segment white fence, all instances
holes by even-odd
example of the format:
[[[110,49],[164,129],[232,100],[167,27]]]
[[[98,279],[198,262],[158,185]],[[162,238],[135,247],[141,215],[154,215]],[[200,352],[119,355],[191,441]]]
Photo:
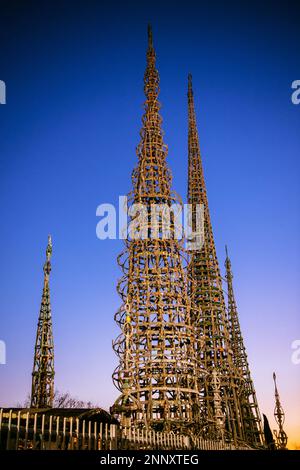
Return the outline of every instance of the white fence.
[[[79,417],[66,417],[35,413],[25,410],[6,410],[0,409],[0,449],[13,450],[24,450],[28,449],[41,450],[124,450],[128,449],[137,450],[193,450],[233,450],[238,448],[233,444],[196,438],[192,439],[188,436],[167,432],[156,432],[152,430],[138,429],[121,430],[119,425],[79,419]]]

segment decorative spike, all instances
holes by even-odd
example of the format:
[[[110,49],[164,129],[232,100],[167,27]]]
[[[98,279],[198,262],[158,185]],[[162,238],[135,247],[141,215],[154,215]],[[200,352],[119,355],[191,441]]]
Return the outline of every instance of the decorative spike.
[[[193,96],[192,81],[192,75],[190,72],[188,75],[188,93],[191,97]]]
[[[189,288],[191,298],[195,301],[197,308],[196,313],[192,315],[197,336],[203,338],[205,342],[205,347],[199,350],[199,360],[204,368],[208,372],[203,391],[202,416],[207,426],[203,426],[203,436],[211,438],[222,438],[223,426],[220,417],[220,408],[225,418],[225,431],[235,440],[245,440],[245,432],[238,392],[243,380],[233,362],[233,355],[228,328],[228,321],[223,293],[222,281],[214,241],[200,151],[191,75],[189,75],[188,80],[188,202],[192,208],[192,231],[197,232],[197,207],[202,206],[204,228],[203,243],[199,248],[190,251],[188,271],[191,280]],[[216,370],[220,387],[221,403],[216,404],[213,388],[214,376]]]
[[[246,350],[242,336],[233,287],[233,276],[231,268],[231,262],[229,258],[227,246],[225,246],[226,256],[225,262],[228,300],[228,312],[229,330],[231,342],[231,346],[233,351],[233,360],[234,364],[239,371],[244,381],[241,388],[240,397],[245,435],[246,442],[254,446],[261,446],[263,439],[262,424],[254,386],[251,376]]]
[[[113,346],[121,362],[113,374],[113,380],[121,394],[110,411],[120,418],[122,426],[127,427],[137,426],[144,428],[183,430],[195,426],[199,416],[199,396],[196,377],[200,375],[196,361],[195,346],[195,339],[190,319],[190,302],[188,297],[185,273],[182,263],[182,244],[174,236],[174,227],[170,226],[171,236],[163,239],[163,218],[157,219],[158,236],[153,233],[153,224],[149,224],[149,216],[154,205],[166,204],[169,208],[175,201],[171,188],[171,175],[166,163],[167,148],[163,141],[163,132],[161,128],[160,105],[158,101],[159,85],[159,76],[155,66],[155,52],[153,47],[151,30],[149,30],[149,44],[147,55],[147,64],[144,80],[144,88],[146,97],[145,110],[142,120],[141,140],[137,148],[138,164],[133,173],[133,189],[128,203],[142,203],[147,215],[140,224],[140,233],[146,233],[146,237],[135,238],[128,235],[125,252],[121,254],[118,260],[125,274],[117,286],[123,303],[114,318],[121,329],[121,334],[115,341]]]
[[[288,439],[287,435],[283,429],[283,425],[285,420],[285,414],[282,406],[281,403],[276,381],[276,375],[274,371],[273,375],[273,379],[275,388],[275,404],[274,415],[276,422],[278,425],[279,431],[274,431],[276,442],[277,448],[281,450],[285,450],[286,448],[287,443]]]
[[[152,49],[153,47],[153,37],[151,24],[148,24],[148,49]]]
[[[50,234],[48,238],[48,243],[46,251],[46,260],[43,268],[44,272],[44,284],[37,330],[32,377],[31,408],[47,408],[52,407],[54,394],[54,348],[52,328],[52,321],[50,299],[49,277],[51,270],[52,241]]]

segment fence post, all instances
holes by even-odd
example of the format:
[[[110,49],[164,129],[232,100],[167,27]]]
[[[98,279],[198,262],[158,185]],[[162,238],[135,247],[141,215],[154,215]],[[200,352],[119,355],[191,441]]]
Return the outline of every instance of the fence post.
[[[111,438],[110,443],[110,450],[117,450],[117,444],[116,429],[116,425],[112,424],[110,426],[110,434]]]
[[[79,419],[77,416],[76,421],[76,447],[78,451],[80,449],[79,434],[80,436],[79,429]]]
[[[7,437],[6,450],[9,450],[10,448],[10,442],[11,426],[12,414],[12,410],[9,411],[8,429]]]
[[[65,450],[66,434],[66,417],[64,417],[63,422],[63,433],[62,446],[62,450]]]
[[[156,435],[154,431],[155,430],[151,430],[151,436],[153,437],[151,437],[153,449],[157,448],[156,447]]]
[[[144,445],[144,429],[143,428],[141,429],[140,438],[142,446]]]
[[[20,425],[21,411],[18,411],[17,427],[16,440],[15,449],[18,450],[19,437],[20,429]]]
[[[49,428],[48,444],[48,449],[51,449],[52,432],[52,422],[53,418],[52,415],[50,415],[49,420],[49,426],[48,430]]]
[[[108,423],[105,423],[105,450],[108,450],[109,449],[108,444]]]
[[[33,449],[37,448],[36,447],[36,441],[37,425],[37,413],[34,414],[34,418],[33,435]]]
[[[26,417],[25,434],[25,438],[24,447],[25,451],[27,449],[28,441],[27,443],[28,439],[28,435],[29,421],[29,412],[27,412]]]
[[[98,442],[97,427],[97,423],[95,420],[94,425],[94,450],[98,450]]]
[[[82,449],[85,450],[85,420],[83,420],[82,425]]]
[[[45,423],[45,416],[43,413],[42,418],[41,428],[40,439],[40,450],[43,450],[44,437]]]
[[[59,431],[59,426],[60,418],[58,415],[56,423],[56,449],[59,449],[59,442],[60,438]]]
[[[91,450],[91,421],[89,421],[88,424],[88,450]]]
[[[69,432],[69,436],[70,450],[73,450],[73,417],[70,417],[69,421],[70,423]]]
[[[100,429],[99,433],[100,435],[99,450],[102,450],[103,446],[103,424],[104,423],[100,422]]]

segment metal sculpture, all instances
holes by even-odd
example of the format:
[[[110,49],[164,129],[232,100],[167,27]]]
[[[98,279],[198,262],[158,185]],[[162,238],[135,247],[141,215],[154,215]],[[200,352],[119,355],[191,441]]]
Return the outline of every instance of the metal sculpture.
[[[281,450],[285,450],[286,448],[287,443],[288,439],[287,435],[283,429],[283,425],[285,420],[285,414],[282,406],[281,403],[276,381],[276,375],[274,371],[273,376],[274,383],[275,389],[275,403],[274,416],[279,429],[278,431],[274,431],[275,436],[276,440],[276,444],[277,448]]]
[[[207,372],[202,398],[201,415],[204,422],[202,432],[204,437],[221,439],[226,436],[236,441],[245,439],[245,433],[240,400],[240,390],[244,381],[234,363],[229,331],[220,270],[215,247],[201,157],[195,110],[191,74],[188,78],[188,202],[192,208],[191,222],[193,234],[199,232],[197,220],[197,207],[201,206],[204,220],[203,237],[198,249],[190,250],[188,272],[192,281],[189,287],[190,296],[194,298],[197,308],[196,315],[192,315],[195,331],[205,339],[204,348],[199,349],[198,358]]]
[[[44,284],[40,312],[38,322],[36,339],[34,357],[34,362],[32,376],[31,408],[47,408],[52,407],[54,395],[54,346],[52,328],[52,320],[50,298],[49,278],[51,270],[52,243],[51,236],[49,236],[46,252],[46,261],[44,265]]]
[[[198,386],[199,378],[202,374],[198,367],[195,351],[195,336],[190,317],[191,302],[188,297],[186,275],[183,264],[182,243],[176,237],[176,227],[172,210],[168,219],[168,211],[174,203],[178,202],[177,196],[171,190],[171,173],[166,163],[167,147],[163,141],[163,132],[161,127],[160,104],[158,100],[159,90],[159,76],[155,64],[156,58],[150,26],[148,32],[147,66],[144,77],[145,111],[142,120],[141,140],[137,148],[138,164],[132,175],[133,189],[129,196],[129,204],[128,213],[130,217],[129,233],[125,251],[119,256],[118,261],[124,274],[118,285],[118,291],[124,303],[116,314],[115,319],[122,332],[113,344],[114,349],[119,357],[120,362],[113,375],[113,380],[121,394],[110,411],[120,418],[122,426],[127,428],[136,427],[160,430],[191,430],[199,419],[199,397]],[[153,211],[159,211],[153,219]]]
[[[249,364],[240,325],[233,287],[233,276],[231,267],[231,263],[226,245],[226,258],[225,262],[227,286],[228,302],[227,306],[228,312],[229,330],[234,364],[241,374],[244,380],[240,394],[240,399],[242,411],[242,416],[246,442],[251,445],[256,446],[261,446],[263,442],[263,436],[260,412],[258,405],[254,385],[251,376]]]

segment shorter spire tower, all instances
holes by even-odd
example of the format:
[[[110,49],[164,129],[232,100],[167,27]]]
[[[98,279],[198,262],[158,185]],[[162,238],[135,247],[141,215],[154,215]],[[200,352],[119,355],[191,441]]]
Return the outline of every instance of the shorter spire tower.
[[[37,330],[32,377],[31,408],[43,408],[52,407],[54,394],[54,348],[52,328],[52,321],[50,299],[49,277],[51,270],[52,241],[50,234],[48,238],[48,243],[46,251],[46,260],[43,268],[44,272],[44,284]]]
[[[231,262],[228,253],[227,246],[225,246],[226,256],[225,262],[228,300],[228,317],[230,338],[233,355],[233,361],[235,366],[240,373],[243,379],[243,383],[241,387],[240,399],[243,418],[246,442],[252,445],[260,446],[262,443],[262,430],[261,419],[254,386],[251,376],[246,350],[242,336],[235,297],[233,287],[233,276],[231,266]]]
[[[285,420],[285,414],[281,404],[278,389],[277,390],[276,375],[274,371],[273,376],[273,377],[275,388],[275,404],[274,415],[276,422],[278,425],[279,431],[274,431],[275,436],[276,438],[276,442],[277,448],[281,450],[285,450],[286,448],[288,438],[287,435],[283,429],[283,425]]]
[[[198,233],[197,222],[197,209],[202,207],[203,230],[201,243],[189,252],[189,263],[188,268],[190,297],[194,300],[195,308],[192,312],[193,326],[198,339],[200,337],[204,344],[197,350],[199,362],[207,372],[202,388],[202,377],[198,386],[201,391],[201,398],[202,436],[211,439],[228,437],[237,440],[243,441],[245,437],[240,401],[240,390],[243,380],[234,364],[229,332],[227,315],[223,291],[222,280],[215,245],[211,221],[199,142],[191,74],[188,78],[188,203],[192,206],[191,223],[193,235]]]

